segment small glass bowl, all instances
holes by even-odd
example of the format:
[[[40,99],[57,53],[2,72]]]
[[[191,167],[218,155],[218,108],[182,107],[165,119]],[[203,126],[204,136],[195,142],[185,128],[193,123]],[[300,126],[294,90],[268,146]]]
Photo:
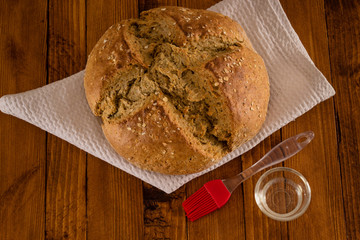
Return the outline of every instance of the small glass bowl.
[[[283,167],[279,167],[268,170],[260,177],[255,187],[255,200],[262,212],[271,218],[280,221],[289,221],[297,218],[303,214],[307,209],[311,200],[311,190],[308,182],[302,174],[290,168]]]

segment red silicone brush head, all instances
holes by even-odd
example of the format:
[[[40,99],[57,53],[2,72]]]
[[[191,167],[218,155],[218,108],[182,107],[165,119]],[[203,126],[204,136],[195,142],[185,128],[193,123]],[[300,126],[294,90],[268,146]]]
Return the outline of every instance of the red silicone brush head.
[[[186,213],[186,214],[190,221],[194,221],[216,210],[224,205],[229,199],[231,194],[221,180],[214,180],[207,183],[201,188],[187,199],[182,205]]]

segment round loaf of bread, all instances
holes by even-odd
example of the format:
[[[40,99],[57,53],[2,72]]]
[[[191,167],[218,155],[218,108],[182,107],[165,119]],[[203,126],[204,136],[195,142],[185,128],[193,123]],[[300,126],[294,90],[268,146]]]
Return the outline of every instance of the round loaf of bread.
[[[97,116],[101,116],[104,135],[115,150],[123,157],[133,164],[144,169],[167,174],[188,174],[198,172],[218,163],[221,158],[257,134],[265,120],[269,98],[269,84],[267,72],[263,60],[255,51],[241,26],[229,18],[215,12],[174,7],[164,7],[142,12],[139,19],[124,20],[110,27],[97,43],[88,58],[84,83],[87,100],[92,111]]]

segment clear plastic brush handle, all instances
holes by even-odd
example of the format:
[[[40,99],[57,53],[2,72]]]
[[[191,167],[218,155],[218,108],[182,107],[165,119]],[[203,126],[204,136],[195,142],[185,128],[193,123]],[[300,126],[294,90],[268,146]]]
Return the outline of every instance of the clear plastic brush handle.
[[[307,145],[309,144],[314,137],[314,133],[312,131],[308,131],[299,134],[295,136],[289,138],[285,140],[273,148],[258,161],[249,168],[245,170],[239,174],[233,177],[226,179],[222,180],[225,185],[231,194],[235,189],[236,189],[238,185],[252,176],[257,173],[264,169],[280,163],[293,156],[303,149]]]

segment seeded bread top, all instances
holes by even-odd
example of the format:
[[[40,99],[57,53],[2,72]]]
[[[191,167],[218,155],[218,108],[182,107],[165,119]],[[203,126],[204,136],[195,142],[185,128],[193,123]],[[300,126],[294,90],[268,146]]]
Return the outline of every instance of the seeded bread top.
[[[88,102],[94,114],[102,117],[105,134],[109,141],[118,152],[136,165],[148,169],[165,173],[178,174],[188,173],[201,170],[218,161],[209,161],[221,157],[254,136],[259,130],[265,119],[269,97],[269,83],[264,63],[260,56],[256,53],[241,26],[229,18],[210,11],[171,7],[164,7],[150,10],[142,13],[139,19],[132,19],[123,21],[110,27],[98,42],[89,56],[84,83]],[[144,151],[137,153],[131,153],[131,144],[127,147],[125,143],[130,139],[136,139],[143,147],[150,143],[156,145],[151,136],[144,136],[144,130],[135,130],[131,127],[144,112],[150,112],[159,103],[162,107],[162,114],[166,113],[173,127],[181,129],[179,139],[183,139],[184,146],[189,150],[187,155],[176,153],[176,147],[166,144],[174,150],[173,159],[164,164],[161,155]],[[191,164],[185,164],[183,170],[178,167],[188,159],[191,159]],[[162,141],[166,136],[159,137],[159,146],[164,145]],[[142,119],[139,125],[146,123]],[[144,157],[150,154],[152,157]]]

